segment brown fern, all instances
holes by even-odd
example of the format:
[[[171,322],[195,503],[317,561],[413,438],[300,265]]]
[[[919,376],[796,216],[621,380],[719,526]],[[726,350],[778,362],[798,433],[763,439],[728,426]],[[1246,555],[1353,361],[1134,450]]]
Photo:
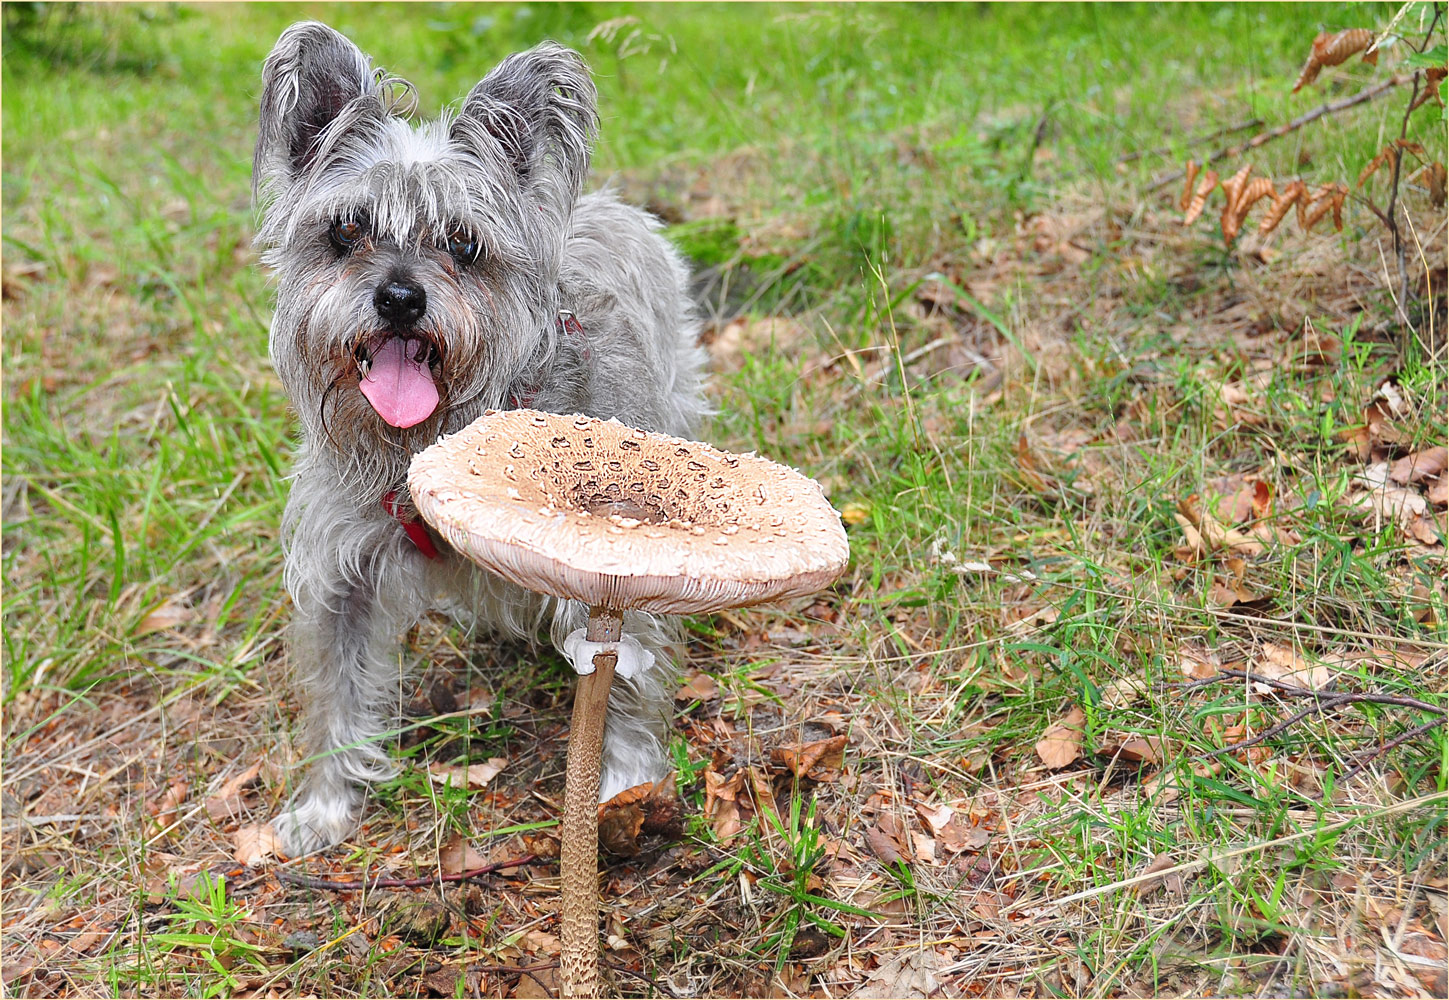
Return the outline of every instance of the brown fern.
[[[1293,206],[1300,206],[1301,215],[1301,201],[1307,194],[1307,189],[1301,180],[1295,179],[1286,186],[1283,192],[1275,196],[1272,204],[1259,226],[1259,235],[1266,235],[1277,227]]]
[[[1216,170],[1208,170],[1204,175],[1199,183],[1197,190],[1187,208],[1182,224],[1189,227],[1203,212],[1208,194],[1217,186],[1219,176]]]
[[[1179,200],[1179,209],[1186,212],[1193,196],[1194,184],[1200,169],[1196,161],[1189,159],[1185,168],[1185,178],[1183,191]]]
[[[1311,52],[1291,92],[1296,93],[1316,79],[1322,67],[1340,65],[1354,54],[1367,48],[1374,40],[1374,32],[1368,29],[1347,29],[1334,34],[1320,33],[1313,42]],[[1366,54],[1362,60],[1372,65],[1377,65],[1378,54],[1376,50]]]

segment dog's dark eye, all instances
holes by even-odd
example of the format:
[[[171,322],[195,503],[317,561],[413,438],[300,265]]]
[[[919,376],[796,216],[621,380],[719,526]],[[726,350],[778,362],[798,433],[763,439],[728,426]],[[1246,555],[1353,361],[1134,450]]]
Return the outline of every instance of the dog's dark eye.
[[[460,228],[455,230],[448,235],[446,242],[446,249],[455,259],[462,263],[472,263],[478,258],[480,248],[477,239],[468,231]]]
[[[332,224],[329,235],[332,242],[337,249],[344,252],[349,252],[356,248],[362,241],[364,237],[364,227],[360,222],[353,220],[337,220]]]

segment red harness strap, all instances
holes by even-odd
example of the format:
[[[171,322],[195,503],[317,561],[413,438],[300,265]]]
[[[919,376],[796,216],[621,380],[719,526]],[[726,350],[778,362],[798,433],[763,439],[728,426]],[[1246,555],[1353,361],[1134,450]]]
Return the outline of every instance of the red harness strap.
[[[405,515],[401,505],[397,501],[398,492],[394,490],[387,493],[381,499],[382,508],[400,524],[409,538],[421,554],[430,559],[439,559],[440,555],[421,518],[416,515],[409,517]]]

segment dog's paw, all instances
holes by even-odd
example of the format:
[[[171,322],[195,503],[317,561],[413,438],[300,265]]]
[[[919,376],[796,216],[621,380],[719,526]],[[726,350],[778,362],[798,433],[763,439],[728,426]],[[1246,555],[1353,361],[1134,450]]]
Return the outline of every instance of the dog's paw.
[[[341,842],[357,827],[356,796],[325,796],[303,794],[295,800],[292,808],[274,818],[272,824],[284,855],[294,858],[318,852]]]

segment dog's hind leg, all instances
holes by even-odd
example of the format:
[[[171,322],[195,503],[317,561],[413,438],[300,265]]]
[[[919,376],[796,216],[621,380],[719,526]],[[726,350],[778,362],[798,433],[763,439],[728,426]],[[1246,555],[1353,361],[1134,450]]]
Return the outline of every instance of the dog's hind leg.
[[[288,808],[272,822],[284,851],[293,857],[317,851],[342,841],[355,828],[366,784],[391,777],[396,771],[382,743],[396,700],[397,667],[395,660],[398,633],[405,624],[380,601],[376,559],[364,561],[356,578],[335,580],[327,599],[317,599],[317,587],[294,597],[298,604],[293,624],[292,651],[305,695],[305,745],[308,752],[308,770]]]

